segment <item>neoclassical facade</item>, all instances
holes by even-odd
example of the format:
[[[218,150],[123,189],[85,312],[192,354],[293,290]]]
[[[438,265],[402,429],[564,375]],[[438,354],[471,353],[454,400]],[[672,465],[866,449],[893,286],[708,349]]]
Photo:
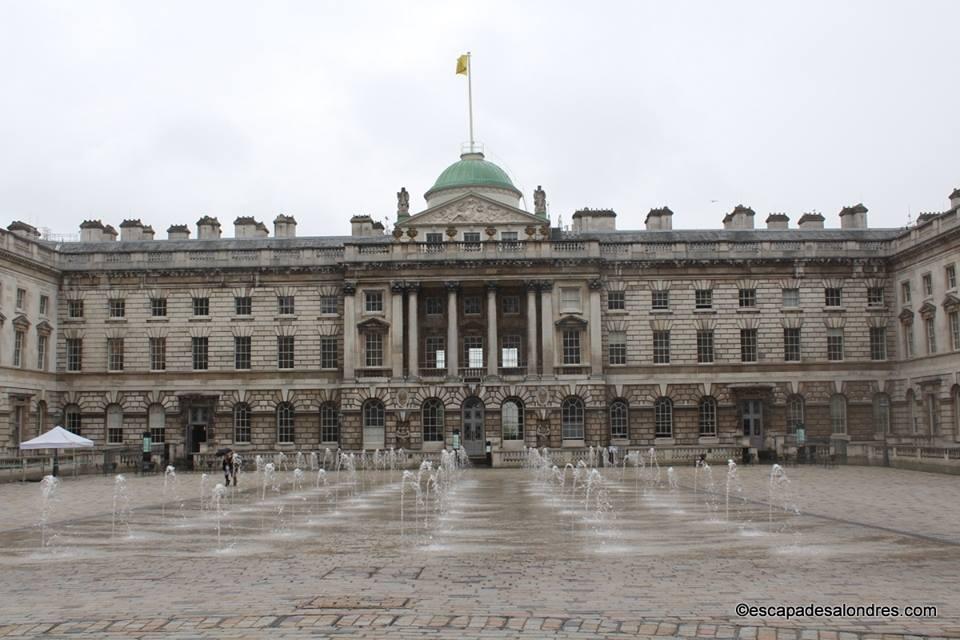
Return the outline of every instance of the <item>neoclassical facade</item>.
[[[178,457],[226,444],[242,451],[403,448],[429,452],[459,442],[475,457],[534,445],[577,448],[593,445],[650,446],[672,450],[734,445],[764,452],[791,444],[799,426],[810,440],[842,444],[908,442],[950,446],[960,442],[960,303],[956,277],[960,253],[960,189],[944,213],[924,214],[908,229],[869,229],[864,205],[843,208],[840,229],[825,229],[823,215],[805,213],[793,228],[785,214],[769,214],[765,228],[755,228],[753,210],[738,205],[715,230],[673,230],[669,208],[651,209],[643,231],[618,230],[614,211],[585,209],[574,213],[570,230],[550,226],[543,189],[536,189],[532,214],[520,207],[521,195],[501,168],[470,152],[444,171],[426,195],[426,209],[412,213],[406,188],[398,193],[395,226],[389,231],[366,215],[352,217],[350,236],[297,237],[295,219],[280,214],[271,230],[250,216],[235,219],[233,238],[223,237],[217,218],[200,218],[195,239],[186,225],[171,225],[164,240],[138,220],[124,220],[118,231],[100,221],[83,221],[79,242],[45,242],[32,226],[16,221],[0,234],[0,447],[10,448],[58,422],[106,447],[134,445],[148,429]]]

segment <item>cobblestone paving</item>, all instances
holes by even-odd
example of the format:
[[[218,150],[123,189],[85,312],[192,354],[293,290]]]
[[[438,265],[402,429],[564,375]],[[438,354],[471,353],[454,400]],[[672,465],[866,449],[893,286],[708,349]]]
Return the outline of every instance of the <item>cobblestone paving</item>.
[[[707,479],[689,468],[677,469],[680,488],[652,487],[653,473],[604,469],[605,486],[586,507],[582,490],[572,499],[569,474],[564,488],[521,470],[466,471],[450,493],[444,512],[418,510],[411,492],[405,495],[401,536],[399,473],[369,473],[354,484],[331,473],[331,487],[315,487],[310,473],[303,491],[290,491],[290,474],[282,478],[283,491],[262,491],[252,473],[226,498],[217,541],[217,512],[209,502],[200,510],[199,476],[184,474],[163,494],[163,477],[128,478],[129,517],[113,518],[113,478],[65,478],[45,534],[51,545],[41,549],[39,485],[0,485],[0,637],[251,638],[348,637],[389,638],[626,637],[741,638],[745,640],[898,640],[904,636],[960,637],[960,481],[946,476],[870,468],[791,468],[789,490],[769,494],[769,467],[741,468],[726,503],[726,469],[713,469],[713,493],[703,492]],[[740,602],[756,605],[936,605],[937,618],[740,618],[734,608]]]

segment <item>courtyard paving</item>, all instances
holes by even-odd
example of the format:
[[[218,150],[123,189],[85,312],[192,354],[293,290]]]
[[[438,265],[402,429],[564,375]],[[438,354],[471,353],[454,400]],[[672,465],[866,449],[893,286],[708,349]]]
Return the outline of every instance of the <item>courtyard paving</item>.
[[[227,491],[219,511],[209,495],[216,476],[207,478],[202,506],[199,475],[182,473],[164,489],[163,476],[127,477],[126,496],[114,501],[114,477],[65,478],[50,509],[47,527],[41,533],[42,502],[38,483],[0,485],[0,637],[253,638],[346,637],[437,638],[645,637],[740,638],[747,640],[863,640],[909,636],[960,637],[960,485],[956,477],[877,468],[787,468],[788,481],[770,493],[770,467],[738,468],[727,499],[727,469],[714,468],[710,475],[678,467],[672,489],[666,470],[602,469],[603,484],[593,483],[589,502],[569,471],[561,482],[551,474],[524,470],[471,469],[458,474],[436,502],[437,491],[420,507],[408,484],[401,524],[401,472],[326,473],[327,484],[317,484],[317,472],[307,472],[299,489],[291,472],[279,473],[276,491],[254,473],[243,474],[239,489]],[[937,617],[740,617],[736,605],[936,605]]]

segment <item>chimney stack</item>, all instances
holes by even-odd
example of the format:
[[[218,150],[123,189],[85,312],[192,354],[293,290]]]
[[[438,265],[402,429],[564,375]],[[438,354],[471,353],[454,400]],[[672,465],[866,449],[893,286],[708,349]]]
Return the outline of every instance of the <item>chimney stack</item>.
[[[753,229],[755,212],[750,207],[740,204],[738,204],[731,213],[727,214],[723,219],[724,229]]]
[[[81,242],[98,242],[103,240],[104,226],[100,220],[84,220],[80,226],[80,238]]]
[[[960,208],[960,188],[956,188],[949,196],[950,202],[950,208],[955,209]]]
[[[798,228],[801,230],[805,230],[824,229],[824,215],[817,213],[805,213],[800,218],[798,222]]]
[[[125,219],[120,225],[121,237],[121,241],[138,241],[143,239],[143,225],[139,219]]]
[[[199,240],[213,240],[221,238],[221,226],[217,218],[208,216],[204,216],[197,222],[198,236],[197,236]]]
[[[616,213],[610,209],[596,209],[584,208],[575,212],[572,217],[572,230],[575,232],[607,232],[616,230]]]
[[[783,230],[788,229],[789,218],[790,217],[783,213],[770,213],[766,220],[767,230]]]
[[[251,238],[256,237],[257,222],[252,216],[242,216],[236,218],[233,224],[235,229],[234,233],[234,237],[238,239]]]
[[[41,236],[40,232],[33,226],[21,221],[13,221],[7,228],[8,230],[19,236],[34,240],[38,240]]]
[[[672,219],[673,213],[667,206],[659,208],[653,208],[649,211],[645,220],[647,231],[672,230]]]
[[[141,229],[142,239],[147,241],[151,241],[155,239],[155,232],[151,225],[146,225]]]
[[[187,225],[182,224],[180,225],[172,225],[167,229],[168,236],[168,240],[188,240],[190,237],[190,231]]]
[[[274,219],[274,238],[296,238],[296,220],[291,216],[280,214]]]
[[[845,206],[840,212],[841,229],[867,229],[867,214],[868,210],[861,202],[856,205],[852,206]]]

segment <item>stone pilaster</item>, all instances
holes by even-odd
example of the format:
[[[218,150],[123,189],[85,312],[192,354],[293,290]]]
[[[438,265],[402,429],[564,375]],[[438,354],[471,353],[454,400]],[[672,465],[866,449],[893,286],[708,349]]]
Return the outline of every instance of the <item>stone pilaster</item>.
[[[498,373],[498,356],[497,352],[498,346],[497,305],[496,297],[497,293],[496,283],[492,282],[487,282],[487,342],[488,346],[487,353],[487,376],[496,376]]]
[[[541,281],[540,285],[542,318],[541,319],[542,343],[542,367],[543,375],[550,376],[554,375],[555,355],[555,335],[553,303],[553,281]]]
[[[526,283],[527,289],[527,315],[526,319],[527,333],[527,375],[535,375],[537,372],[537,306],[536,300],[538,285],[537,281],[529,281]]]
[[[458,295],[459,283],[455,282],[446,282],[448,294],[447,335],[446,355],[448,376],[452,378],[459,376],[458,313]]]
[[[409,375],[412,377],[419,377],[419,346],[418,323],[418,297],[419,283],[407,283],[408,309],[408,359]]]
[[[353,283],[345,283],[342,288],[344,299],[344,335],[343,342],[344,346],[343,369],[344,380],[355,380],[356,357],[357,351],[357,339],[355,298],[356,288]]]

